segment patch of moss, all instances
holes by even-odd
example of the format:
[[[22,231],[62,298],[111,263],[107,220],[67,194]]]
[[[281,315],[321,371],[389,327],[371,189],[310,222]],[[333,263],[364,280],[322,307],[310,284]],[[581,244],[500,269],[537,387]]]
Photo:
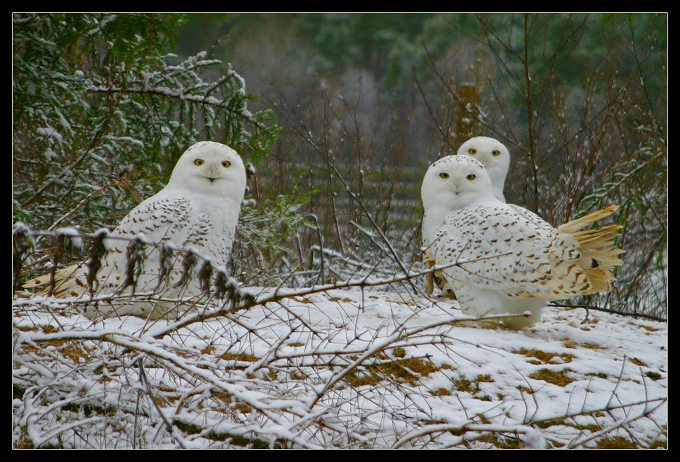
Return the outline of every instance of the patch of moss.
[[[596,447],[599,449],[636,449],[637,445],[632,441],[622,437],[610,437],[608,438],[604,438],[599,440]]]
[[[592,432],[598,431],[602,428],[599,425],[595,424],[586,425],[582,424],[577,424],[572,422],[568,422],[565,418],[558,418],[535,423],[535,427],[536,426],[543,429],[548,428],[554,426],[566,426],[574,428],[581,430],[588,430]]]
[[[14,325],[14,329],[15,328],[20,331],[25,332],[33,332],[37,331],[37,328],[30,326],[20,326]]]
[[[406,382],[413,385],[417,382],[419,376],[426,377],[430,374],[444,368],[438,367],[430,361],[417,358],[410,358],[393,361],[386,361],[380,364],[370,365],[362,368],[360,373],[355,369],[349,372],[344,379],[350,386],[355,387],[366,385],[375,385],[385,378],[388,378],[400,383]],[[375,356],[379,359],[390,359],[384,353],[380,353]]]
[[[573,372],[571,369],[567,368],[560,371],[554,371],[549,369],[543,368],[529,375],[530,378],[547,382],[558,386],[563,387],[575,381],[574,379],[570,378],[566,375],[569,372]]]
[[[564,346],[567,348],[574,349],[576,348],[578,344],[574,341],[570,339],[566,339],[562,341],[563,346]]]
[[[290,378],[293,380],[303,380],[307,378],[307,375],[303,373],[299,373],[294,371],[290,374]]]
[[[219,356],[220,359],[227,360],[243,361],[250,362],[254,362],[260,359],[259,357],[249,354],[242,353],[236,354],[227,352]]]
[[[413,372],[419,373],[423,376],[427,376],[432,371],[426,367],[420,370],[419,363],[409,363],[412,361],[420,361],[418,360],[401,360],[396,362],[385,363],[384,365],[376,366],[380,371],[388,375],[400,383],[407,382],[414,385],[417,381],[417,377]]]
[[[358,374],[356,368],[347,374],[344,378],[344,381],[348,383],[350,386],[355,388],[367,385],[371,385],[372,386],[378,384],[383,379],[378,374],[370,370],[366,371],[366,373],[360,376]]]
[[[14,384],[12,388],[13,394],[13,399],[22,399],[25,392],[25,388],[15,385]]]
[[[401,347],[398,347],[393,350],[393,355],[396,357],[401,358],[405,357],[406,353],[406,351],[405,349]]]
[[[89,417],[94,414],[106,416],[115,416],[117,412],[116,408],[111,406],[98,406],[90,404],[84,404],[70,403],[60,407],[61,409],[77,413],[82,411],[85,417]]]
[[[47,443],[39,446],[38,449],[65,449],[62,443],[55,445]]]
[[[81,359],[86,361],[90,359],[88,353],[92,351],[92,349],[85,348],[80,345],[76,343],[73,343],[60,349],[59,352],[64,356],[70,359],[75,362],[80,362]]]
[[[608,378],[607,374],[601,372],[597,373],[589,373],[585,375],[597,377],[599,378],[606,379]]]
[[[458,380],[454,381],[454,386],[455,385],[458,391],[467,392],[473,394],[480,392],[479,383],[490,383],[494,382],[493,378],[489,375],[480,375],[475,378],[471,380],[463,378]],[[487,400],[491,401],[491,398],[487,396]]]
[[[596,432],[601,430],[601,426],[596,424],[570,424],[571,427],[581,430],[587,430],[592,432]]]
[[[396,363],[401,366],[405,367],[414,372],[426,377],[431,373],[436,372],[438,369],[432,362],[417,358],[406,359],[397,361]]]
[[[295,347],[301,347],[305,345],[304,343],[298,342],[294,342],[292,343],[288,343],[288,346]]]
[[[639,327],[648,331],[653,332],[660,331],[658,330],[660,329],[649,326],[643,325],[639,325]]]
[[[180,430],[189,435],[198,434],[202,432],[203,428],[197,425],[180,421],[175,419],[172,423]]]
[[[554,419],[537,422],[534,425],[538,427],[543,429],[548,428],[552,426],[559,425],[567,425],[564,418],[560,418],[558,419]]]
[[[475,414],[475,417],[479,418],[482,424],[491,424],[491,421],[482,413],[479,413]]]
[[[648,367],[648,365],[644,362],[641,360],[637,358],[631,357],[632,358],[628,358],[630,362],[636,365],[643,367]]]
[[[227,433],[218,433],[214,431],[210,431],[202,437],[215,441],[225,441],[228,439],[231,444],[242,447],[248,446],[254,449],[269,449],[271,444],[266,441],[258,439],[250,439],[240,435],[235,435]],[[204,428],[194,424],[183,422],[175,419],[172,423],[180,430],[188,435],[198,434],[204,431]],[[286,448],[287,444],[285,440],[276,440],[273,446],[276,449]]]
[[[353,300],[349,298],[345,297],[344,298],[336,297],[329,297],[328,300],[332,302],[342,301],[343,302],[348,303],[353,302]]]
[[[480,390],[477,386],[473,387],[473,382],[469,380],[465,379],[459,379],[455,381],[454,382],[454,386],[455,384],[457,390],[463,392],[467,392],[473,394]]]
[[[518,350],[513,350],[513,353],[520,354],[530,357],[534,358],[544,363],[549,364],[557,364],[552,360],[556,357],[561,358],[563,363],[567,363],[572,361],[575,356],[571,354],[565,353],[550,353],[539,350],[533,349],[528,349],[522,348]],[[532,364],[536,364],[533,361]]]
[[[496,435],[488,434],[490,435],[484,435],[478,438],[477,441],[485,442],[491,444],[495,447],[501,449],[518,449],[521,447],[520,440],[515,438],[503,438]]]
[[[661,374],[651,371],[649,371],[644,374],[647,376],[647,377],[654,381],[658,380],[662,378]]]
[[[211,390],[211,396],[212,396],[220,401],[226,405],[228,405],[232,403],[232,399],[230,395],[228,393],[221,391]]]
[[[253,408],[249,405],[244,403],[240,403],[235,406],[235,409],[245,414],[248,414],[252,412],[253,410]]]
[[[653,442],[647,447],[650,449],[667,449],[667,443],[668,442],[664,441],[657,440]]]
[[[606,349],[607,348],[600,345],[594,343],[590,343],[586,342],[586,343],[581,344],[581,347],[594,350],[602,349]]]
[[[21,427],[21,432],[20,437],[18,443],[14,447],[17,449],[34,449],[35,447],[33,443],[28,434],[26,427]]]
[[[431,395],[434,396],[447,396],[451,395],[451,391],[449,389],[443,388],[439,388],[431,392]]]

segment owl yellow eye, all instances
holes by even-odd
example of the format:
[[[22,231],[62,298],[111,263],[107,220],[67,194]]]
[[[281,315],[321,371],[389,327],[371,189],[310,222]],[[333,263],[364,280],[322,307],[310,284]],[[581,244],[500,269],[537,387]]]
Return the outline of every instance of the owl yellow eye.
[[[204,161],[203,159],[196,159],[195,158],[194,163],[196,166],[200,166],[203,165]]]
[[[222,166],[225,168],[227,168],[231,166],[231,162],[226,160],[222,162]]]
[[[445,172],[441,172],[439,175],[440,177],[445,179],[449,177],[449,174]]]
[[[477,150],[473,148],[469,148],[471,149],[468,149],[468,153],[471,155],[473,155],[477,153]]]
[[[498,150],[493,150],[492,153],[493,156],[498,156],[500,155],[500,151]]]
[[[466,176],[467,179],[471,181],[475,179],[476,177],[476,175],[474,174],[470,174]]]

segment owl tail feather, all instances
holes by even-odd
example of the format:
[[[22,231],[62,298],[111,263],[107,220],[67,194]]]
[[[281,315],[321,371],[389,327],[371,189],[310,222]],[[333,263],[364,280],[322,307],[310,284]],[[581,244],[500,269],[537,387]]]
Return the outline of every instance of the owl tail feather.
[[[559,231],[568,234],[578,242],[581,258],[575,263],[584,272],[587,278],[589,288],[580,293],[584,295],[610,290],[614,277],[611,269],[622,264],[622,260],[617,256],[625,252],[621,248],[617,248],[614,242],[619,235],[619,230],[624,228],[620,225],[610,225],[597,229],[579,230],[586,226],[610,215],[617,210],[618,206],[612,205],[610,206],[564,224],[558,227]]]
[[[54,288],[52,295],[56,297],[66,297],[82,295],[87,289],[86,285],[79,279],[81,264],[74,264],[57,270],[54,275]],[[36,295],[46,296],[50,293],[50,289],[52,278],[51,274],[49,273],[32,279],[21,286],[25,289],[38,289]]]

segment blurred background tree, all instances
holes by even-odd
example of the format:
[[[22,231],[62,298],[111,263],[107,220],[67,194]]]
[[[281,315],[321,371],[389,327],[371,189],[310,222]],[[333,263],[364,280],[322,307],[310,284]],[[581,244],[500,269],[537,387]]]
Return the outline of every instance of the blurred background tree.
[[[400,265],[420,265],[420,182],[428,164],[453,152],[469,136],[484,135],[499,139],[511,149],[512,161],[505,194],[508,201],[532,209],[555,225],[611,203],[622,205],[615,219],[626,227],[621,243],[627,252],[612,294],[578,301],[665,318],[667,298],[667,15],[661,14],[334,14],[57,15],[14,15],[15,140],[14,144],[15,218],[43,227],[70,222],[94,227],[114,222],[135,203],[131,189],[145,197],[159,187],[173,162],[191,140],[208,137],[234,144],[257,166],[251,182],[252,207],[245,207],[242,222],[253,224],[244,243],[259,242],[256,247],[236,249],[237,272],[249,283],[299,285],[342,278],[375,265],[375,273],[400,271]],[[154,92],[131,93],[112,89],[148,88]],[[169,93],[199,95],[200,104],[193,98],[178,98]],[[187,80],[177,85],[175,74]]]

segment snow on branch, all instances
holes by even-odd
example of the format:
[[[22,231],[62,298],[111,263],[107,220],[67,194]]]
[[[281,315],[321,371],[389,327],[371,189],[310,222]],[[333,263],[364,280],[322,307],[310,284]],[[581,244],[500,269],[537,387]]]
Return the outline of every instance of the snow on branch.
[[[370,267],[343,281],[300,288],[247,288],[215,267],[202,297],[172,298],[157,290],[112,293],[87,292],[81,296],[61,298],[17,289],[13,306],[14,445],[20,447],[139,448],[219,448],[242,447],[332,448],[547,447],[589,447],[622,431],[634,436],[641,448],[654,444],[647,429],[663,432],[666,399],[648,379],[637,389],[630,380],[636,374],[625,361],[614,388],[603,392],[603,382],[591,389],[590,380],[562,395],[585,404],[579,409],[558,406],[545,399],[556,389],[542,391],[517,350],[498,342],[504,333],[468,327],[478,321],[493,322],[503,316],[476,318],[460,315],[446,303],[417,296],[399,285],[441,267],[383,277],[372,275]],[[124,240],[135,246],[166,250],[165,259],[194,258],[192,278],[197,278],[211,262],[195,250],[154,244],[139,236],[117,236],[103,230],[88,235],[69,228],[45,232],[17,224],[14,238],[80,239],[92,248],[77,251],[89,255],[90,265],[106,240]],[[113,299],[120,303],[174,303],[191,307],[168,320],[123,316],[88,319],[78,313],[82,307]],[[508,376],[493,368],[517,362],[525,364]],[[27,261],[31,246],[17,246],[14,257]],[[482,395],[482,386],[494,385],[503,398],[491,398],[491,387]],[[644,399],[630,400],[629,396],[644,385]],[[585,416],[597,421],[596,427],[577,420]],[[37,270],[29,265],[20,272],[25,275]],[[52,261],[66,265],[66,256]],[[565,362],[575,355],[561,354]],[[536,408],[530,410],[529,394]],[[137,254],[143,259],[150,251]]]

